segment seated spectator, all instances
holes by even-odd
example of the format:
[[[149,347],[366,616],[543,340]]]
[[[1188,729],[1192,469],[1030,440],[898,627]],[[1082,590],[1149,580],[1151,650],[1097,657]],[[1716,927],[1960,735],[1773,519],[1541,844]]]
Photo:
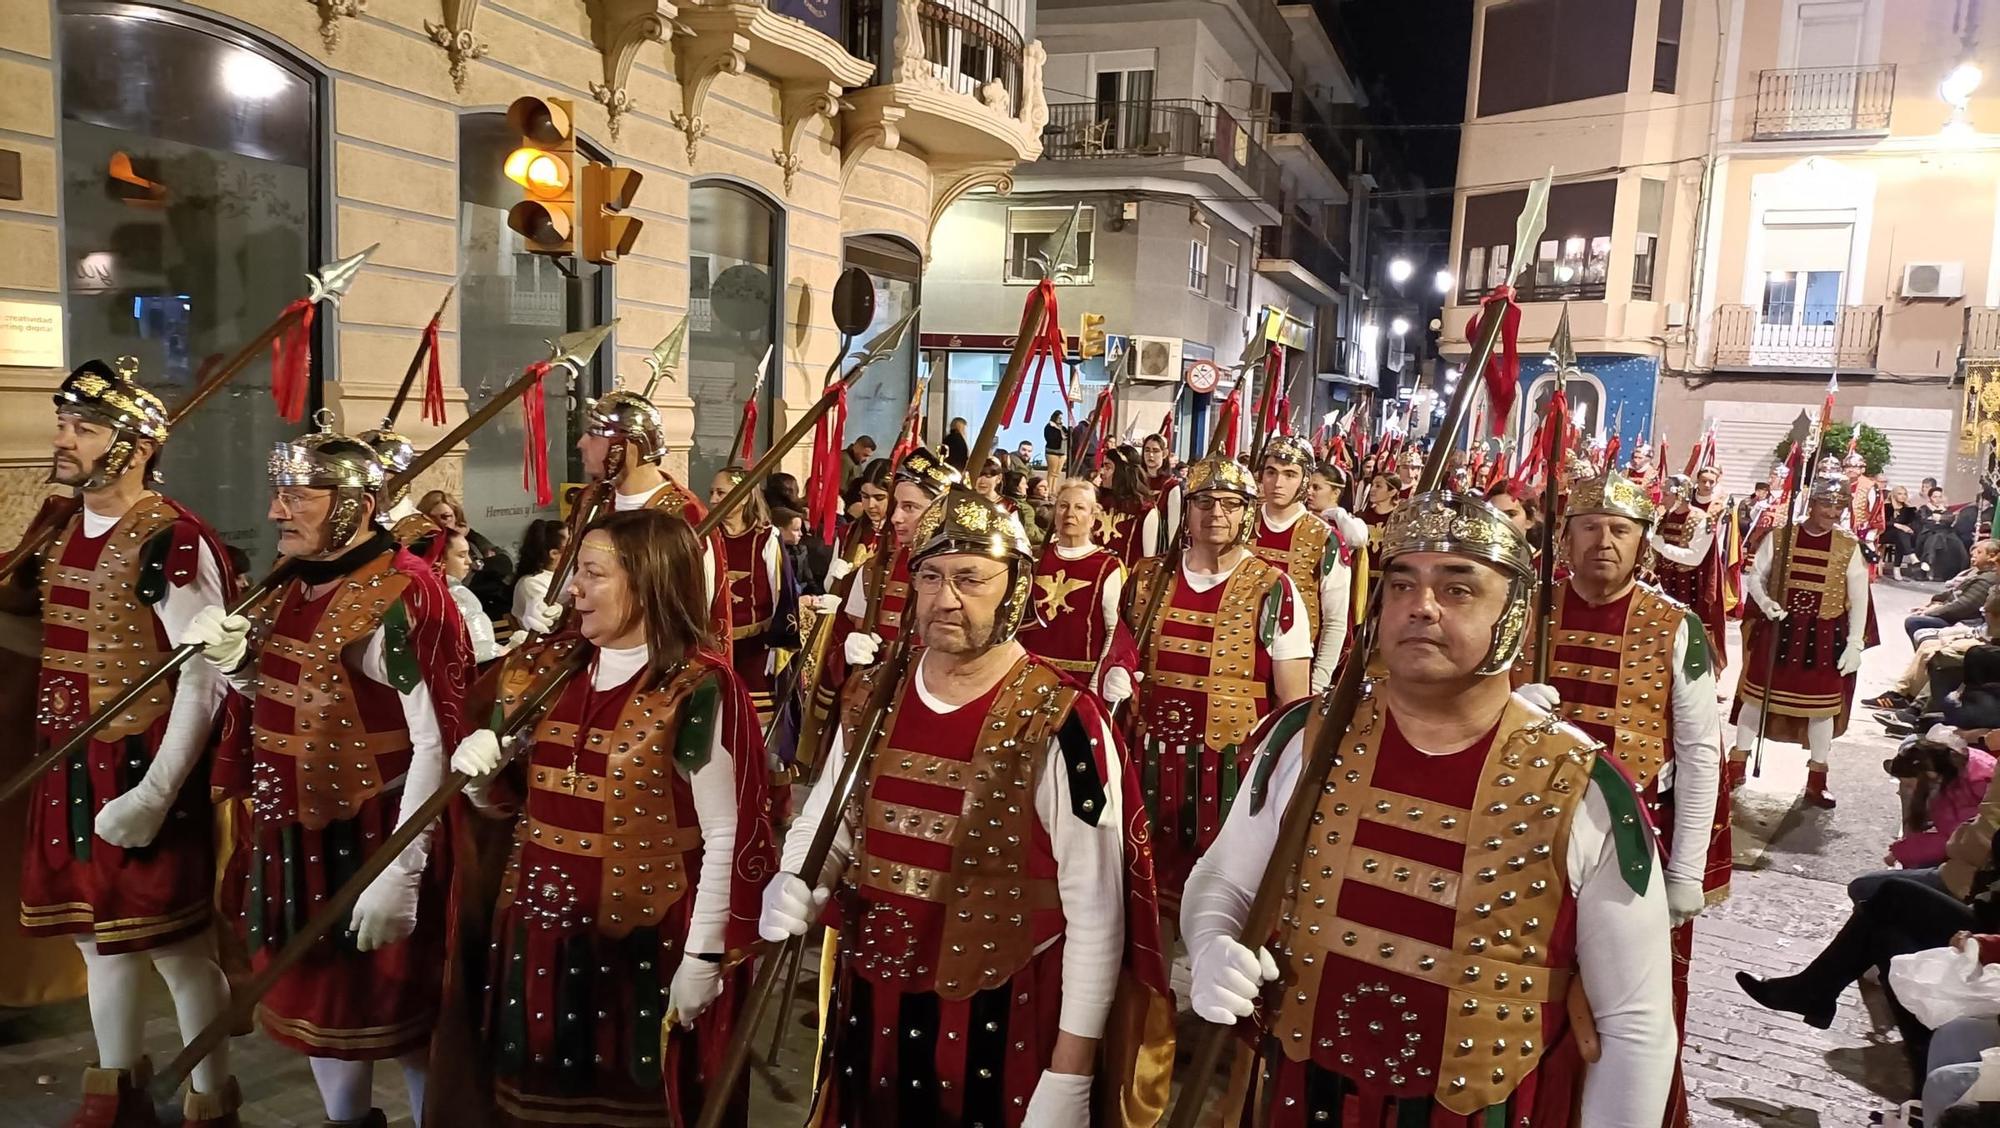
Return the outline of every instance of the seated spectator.
[[[1908,487],[1896,486],[1891,491],[1884,513],[1885,526],[1881,538],[1884,549],[1883,565],[1886,572],[1896,578],[1904,578],[1902,570],[1915,566],[1915,539],[1919,520],[1916,507],[1910,503]]]
[[[1939,628],[1976,618],[1981,612],[1989,592],[1993,588],[2000,563],[2000,543],[1987,539],[1972,546],[1969,567],[1950,580],[1943,591],[1905,619],[1906,634],[1915,642],[1919,631]]]
[[[1956,1106],[1961,1113],[1977,1106],[1961,1104],[1980,1073],[1982,1052],[2000,1046],[2000,1019],[1992,1016],[1967,1016],[1948,1022],[1933,1033],[1928,1052],[1922,1092],[1924,1124],[1944,1128],[1952,1122],[1946,1114]],[[1982,964],[1992,962],[2000,952],[2000,936],[1963,933],[1953,937],[1952,948],[1962,951],[1967,943],[1976,944]],[[1986,1119],[1970,1118],[1964,1123],[1989,1125],[2000,1122],[1990,1115]]]
[[[567,543],[567,527],[563,522],[553,519],[538,519],[530,523],[524,534],[519,552],[520,566],[523,572],[515,584],[510,605],[512,617],[520,630],[534,634],[547,634],[553,625],[560,593],[552,600],[550,590],[555,568]]]
[[[1902,724],[1913,732],[1920,716],[1937,710],[1945,697],[1962,683],[1965,657],[1971,650],[1998,636],[1995,626],[2000,626],[2000,583],[1989,589],[1980,621],[1973,623],[1960,623],[1934,630],[1927,629],[1905,671],[1881,694],[1863,703],[1879,709],[1896,711],[1887,717],[1880,713],[1875,716],[1886,725]]]
[[[1961,539],[1941,488],[1933,487],[1928,490],[1924,504],[1919,508],[1915,550],[1919,560],[1919,568],[1923,576],[1935,580],[1958,575],[1969,565],[1966,542]]]
[[[1849,882],[1849,897],[1857,904],[1868,899],[1888,879],[1900,877],[1943,890],[1938,868],[1945,859],[1947,842],[1954,831],[1974,818],[1994,776],[1995,759],[1985,748],[1969,747],[1954,731],[1939,725],[1927,736],[1909,739],[1885,768],[1901,784],[1905,834],[1891,843],[1884,862],[1893,868],[1864,874]]]

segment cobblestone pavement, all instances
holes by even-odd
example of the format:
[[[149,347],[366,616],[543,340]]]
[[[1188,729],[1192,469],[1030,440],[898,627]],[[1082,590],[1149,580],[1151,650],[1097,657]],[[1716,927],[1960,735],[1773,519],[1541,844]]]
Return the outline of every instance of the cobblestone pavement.
[[[1868,1124],[1869,1113],[1908,1097],[1909,1081],[1892,1027],[1855,992],[1848,993],[1831,1030],[1819,1031],[1751,1004],[1734,985],[1733,972],[1788,973],[1805,963],[1846,918],[1845,880],[1877,866],[1898,821],[1894,792],[1879,767],[1894,745],[1859,707],[1853,725],[1835,747],[1832,778],[1841,805],[1834,813],[1785,806],[1803,785],[1804,754],[1792,746],[1772,745],[1762,775],[1748,786],[1738,813],[1779,812],[1776,832],[1752,869],[1736,872],[1732,897],[1697,922],[1685,1066],[1695,1128],[1832,1128]],[[78,1071],[93,1055],[86,1009],[80,1002],[0,1017],[0,1125],[60,1125],[75,1107]],[[245,1124],[257,1128],[319,1127],[322,1116],[306,1064],[257,1035],[235,1040],[235,1067],[246,1093]],[[790,1017],[780,1068],[759,1068],[752,1082],[752,1123],[759,1128],[789,1128],[802,1120],[811,1037],[800,1005]],[[1884,584],[1875,591],[1884,644],[1868,653],[1860,696],[1872,696],[1906,664],[1911,650],[1900,629],[1901,618],[1925,599],[1918,587]],[[157,1062],[168,1060],[179,1044],[164,995],[156,986],[149,997],[148,1044]],[[399,1126],[410,1124],[401,1078],[391,1065],[378,1072],[375,1098]],[[769,1020],[757,1034],[760,1058],[772,1031]],[[176,1124],[178,1109],[161,1109],[164,1124]],[[812,998],[810,972],[797,997]]]

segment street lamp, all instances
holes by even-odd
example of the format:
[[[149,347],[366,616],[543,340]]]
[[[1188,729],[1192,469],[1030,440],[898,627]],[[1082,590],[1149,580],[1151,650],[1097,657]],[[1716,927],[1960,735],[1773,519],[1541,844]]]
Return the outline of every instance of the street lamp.
[[[1398,316],[1391,321],[1390,328],[1392,335],[1400,337],[1406,335],[1410,327],[1408,319]]]
[[[1975,63],[1969,61],[1960,64],[1947,74],[1939,88],[1940,95],[1944,101],[1961,111],[1965,109],[1970,97],[1980,84],[1983,76],[1981,68]]]
[[[1453,288],[1455,281],[1451,271],[1440,269],[1434,274],[1434,285],[1437,292],[1449,295]]]
[[[1399,285],[1407,281],[1414,273],[1414,265],[1406,258],[1398,257],[1390,261],[1387,267],[1387,272],[1391,281]]]

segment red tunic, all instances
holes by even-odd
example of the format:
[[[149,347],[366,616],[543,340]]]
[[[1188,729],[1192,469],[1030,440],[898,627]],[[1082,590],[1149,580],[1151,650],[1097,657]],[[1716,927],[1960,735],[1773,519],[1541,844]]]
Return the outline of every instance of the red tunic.
[[[1320,625],[1319,581],[1330,567],[1329,553],[1337,554],[1340,550],[1338,539],[1329,523],[1311,512],[1304,512],[1287,528],[1281,531],[1269,528],[1263,509],[1260,505],[1257,510],[1256,535],[1251,547],[1256,555],[1290,576],[1306,608],[1310,634],[1317,645]]]
[[[1110,501],[1101,506],[1092,540],[1109,550],[1129,568],[1135,566],[1138,561],[1159,552],[1159,546],[1145,536],[1146,517],[1159,512],[1161,524],[1165,521],[1166,494],[1160,493],[1150,502],[1133,499],[1126,501]],[[1157,524],[1155,534],[1159,535]]]
[[[1072,560],[1064,559],[1051,543],[1042,548],[1034,572],[1032,596],[1033,621],[1024,624],[1018,638],[1027,649],[1090,685],[1110,640],[1103,613],[1103,584],[1123,569],[1117,555],[1096,546],[1085,556]]]
[[[1724,510],[1719,502],[1714,513],[1710,514],[1709,526],[1717,535],[1700,564],[1690,567],[1661,558],[1656,567],[1659,586],[1667,595],[1694,611],[1708,635],[1709,650],[1718,672],[1726,666],[1726,617],[1724,605],[1721,529],[1713,519]],[[1687,547],[1703,523],[1696,516],[1697,511],[1691,507],[1667,515],[1660,520],[1658,531],[1667,544],[1681,548]]]
[[[19,919],[32,936],[89,935],[100,953],[113,954],[157,948],[201,932],[211,923],[215,860],[207,775],[200,767],[190,773],[157,837],[144,848],[124,850],[95,837],[93,820],[104,805],[142,780],[165,732],[178,676],[170,676],[157,691],[96,734],[82,750],[37,779],[28,807]],[[43,658],[38,677],[37,741],[42,747],[59,742],[124,691],[124,681],[164,661],[173,648],[152,605],[164,598],[166,586],[184,587],[197,581],[200,546],[206,544],[219,568],[227,561],[213,533],[197,516],[156,495],[142,500],[101,537],[87,537],[77,514],[46,555],[42,578]]]
[[[742,534],[720,533],[724,551],[718,559],[730,605],[732,666],[752,700],[761,724],[768,724],[773,711],[772,678],[768,671],[771,649],[768,638],[776,611],[777,595],[764,559],[766,545],[775,534],[769,526],[746,529]]]
[[[391,630],[390,676],[414,669],[431,695],[446,755],[462,735],[459,712],[472,662],[464,627],[441,578],[406,550],[372,558],[315,599],[296,581],[286,585],[271,620],[270,636],[257,656],[258,687],[251,717],[255,750],[251,770],[254,849],[246,914],[254,968],[261,969],[395,827],[413,747],[398,691],[360,674],[361,650],[377,628]],[[446,836],[437,830],[422,880],[415,932],[405,940],[365,954],[354,949],[352,935],[337,927],[276,983],[257,1011],[274,1040],[311,1056],[359,1060],[395,1058],[427,1044],[438,1009],[445,948]],[[402,666],[397,634],[414,666]]]
[[[1394,507],[1388,512],[1378,512],[1371,506],[1365,505],[1354,514],[1368,526],[1368,539],[1367,550],[1371,583],[1379,581],[1382,563],[1381,558],[1382,542],[1388,521],[1394,512]]]
[[[1785,621],[1773,625],[1752,600],[1745,600],[1748,640],[1731,722],[1737,718],[1743,702],[1765,703],[1765,673],[1772,670],[1765,731],[1772,739],[1803,744],[1809,718],[1833,717],[1836,738],[1846,730],[1857,677],[1839,673],[1838,660],[1849,641],[1846,566],[1859,546],[1853,535],[1837,527],[1817,536],[1799,527],[1794,540],[1784,594],[1769,593],[1788,610]],[[1773,545],[1774,554],[1783,544],[1782,538]]]

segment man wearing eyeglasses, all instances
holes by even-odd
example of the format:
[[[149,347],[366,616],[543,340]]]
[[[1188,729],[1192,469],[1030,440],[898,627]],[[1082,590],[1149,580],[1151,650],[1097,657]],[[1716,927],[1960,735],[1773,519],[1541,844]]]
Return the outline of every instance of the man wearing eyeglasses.
[[[765,889],[759,933],[775,943],[806,934],[833,891],[814,886],[832,876],[840,894],[843,928],[832,978],[816,1106],[827,1123],[978,1124],[1007,1128],[1099,1124],[1117,1109],[1157,1122],[1165,1085],[1146,1086],[1131,1075],[1171,1047],[1118,1042],[1113,996],[1130,991],[1115,1013],[1150,1012],[1158,1030],[1171,1026],[1142,803],[1099,701],[1014,638],[1031,595],[1032,552],[1017,518],[997,503],[959,485],[924,512],[912,539],[910,624],[924,646],[891,693],[894,704],[879,740],[856,753],[865,718],[852,697],[823,772],[785,840],[784,868]],[[841,801],[827,872],[798,877],[849,754],[866,756],[853,802]],[[1099,1088],[1115,1102],[1091,1116],[1092,1089],[1100,1065],[1114,1073]],[[865,686],[886,667],[876,667],[856,679]]]
[[[1245,468],[1223,457],[1198,461],[1189,468],[1180,570],[1163,578],[1165,557],[1150,557],[1136,566],[1125,604],[1125,620],[1140,640],[1142,671],[1135,709],[1135,753],[1152,817],[1162,902],[1174,905],[1187,874],[1220,827],[1245,771],[1243,748],[1264,716],[1309,693],[1313,641],[1306,607],[1290,577],[1250,551],[1257,489]],[[1147,622],[1152,591],[1161,581],[1172,585]]]

